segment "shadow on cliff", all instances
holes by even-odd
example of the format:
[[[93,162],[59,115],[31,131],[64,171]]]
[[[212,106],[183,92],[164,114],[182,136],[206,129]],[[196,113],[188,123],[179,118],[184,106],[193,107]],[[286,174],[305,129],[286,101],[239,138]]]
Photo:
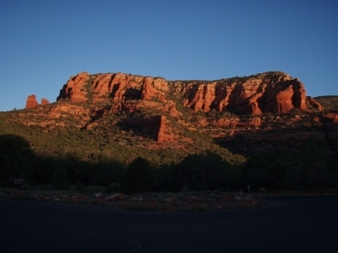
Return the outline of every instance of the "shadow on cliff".
[[[159,115],[145,115],[139,112],[134,112],[128,115],[128,117],[124,119],[121,119],[117,124],[117,128],[118,126],[121,130],[129,132],[135,135],[141,136],[145,138],[153,139],[153,140],[157,141],[158,135],[159,130],[161,122],[161,116]]]
[[[337,150],[334,144],[336,135],[338,135],[338,124],[330,122],[329,123],[325,123],[321,126],[308,126],[288,127],[276,125],[274,129],[251,129],[239,131],[232,136],[220,137],[214,139],[214,142],[220,146],[228,149],[232,152],[247,156],[245,157],[258,153],[275,152],[279,152],[284,150],[289,151],[297,151],[303,146],[306,141],[313,140],[319,143],[326,150],[330,153],[336,153]]]

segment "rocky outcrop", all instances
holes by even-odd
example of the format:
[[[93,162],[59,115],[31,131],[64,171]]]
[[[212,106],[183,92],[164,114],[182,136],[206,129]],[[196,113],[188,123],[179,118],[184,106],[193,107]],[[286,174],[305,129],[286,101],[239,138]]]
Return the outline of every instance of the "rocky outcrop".
[[[80,103],[85,102],[91,104],[106,102],[113,103],[112,110],[116,111],[128,108],[129,111],[133,109],[129,106],[133,104],[134,108],[139,108],[139,104],[143,101],[155,101],[159,103],[172,103],[173,94],[179,100],[178,102],[189,108],[194,112],[202,111],[206,113],[213,109],[223,112],[227,111],[237,114],[259,115],[263,113],[287,113],[294,109],[297,109],[305,111],[309,110],[306,103],[308,99],[310,104],[318,110],[322,109],[319,103],[314,100],[307,98],[303,83],[299,80],[295,79],[284,73],[280,72],[268,72],[247,77],[239,78],[232,78],[213,81],[168,81],[163,78],[159,78],[130,75],[119,73],[99,74],[91,75],[86,72],[83,72],[75,76],[71,77],[61,90],[57,100],[69,100],[74,103]],[[176,107],[171,106],[169,110],[177,115]],[[155,108],[159,105],[155,103]]]
[[[313,98],[309,97],[309,101],[310,105],[314,107],[316,109],[320,111],[323,111],[323,106],[317,101]]]
[[[36,96],[37,95],[32,94],[27,97],[25,109],[29,109],[37,107],[40,105],[37,101]],[[42,106],[50,104],[49,103],[49,101],[47,99],[43,98],[41,100],[41,104]]]
[[[86,102],[98,103],[110,100],[114,102],[124,102],[130,100],[137,100],[141,99],[150,100],[156,98],[163,101],[165,94],[168,90],[168,84],[166,80],[162,78],[144,77],[140,76],[128,75],[122,73],[110,74],[102,74],[90,75],[86,72],[83,72],[75,76],[71,77],[69,81],[65,84],[61,90],[57,100],[69,99],[73,103]]]
[[[240,129],[246,130],[247,129],[255,129],[261,126],[262,122],[262,118],[260,117],[253,117],[247,120],[242,120],[238,117],[226,117],[228,118],[223,118],[219,119],[214,122],[212,122],[212,125],[225,128]]]
[[[42,106],[50,104],[49,103],[49,102],[46,98],[42,98],[41,100],[41,104]]]
[[[157,134],[157,141],[160,142],[169,142],[174,141],[174,140],[176,137],[171,128],[166,117],[163,115],[161,115],[160,118],[159,122],[159,126]]]
[[[34,95],[29,95],[27,98],[26,102],[26,106],[25,108],[27,109],[34,108],[38,106],[39,106],[39,104],[36,99],[36,95],[32,94]]]
[[[160,143],[163,142],[169,142],[175,139],[175,135],[173,133],[166,116],[162,115],[139,115],[141,116],[127,118],[119,123],[119,126],[125,131],[131,131],[138,134],[144,137],[152,139]]]
[[[89,99],[87,98],[88,90],[88,86],[86,86],[87,82],[91,81],[90,80],[90,75],[86,72],[82,72],[75,76],[71,77],[69,81],[63,87],[60,92],[60,96],[56,99],[59,100],[59,98],[67,98],[72,102],[76,103],[81,102],[85,102]]]
[[[327,113],[323,115],[323,121],[326,122],[338,123],[338,113]]]
[[[201,110],[207,112],[214,108],[220,111],[229,111],[238,114],[258,115],[264,113],[286,113],[295,108],[302,110],[308,110],[306,103],[306,98],[304,86],[298,79],[294,79],[286,74],[279,72],[269,72],[260,74],[247,78],[226,79],[210,83],[205,83],[197,84],[189,83],[188,86],[185,105],[192,109],[196,112]]]
[[[64,103],[59,103],[54,106],[50,108],[46,115],[48,119],[57,119],[61,117],[62,115],[66,115],[72,118],[76,117],[80,117],[87,121],[90,120],[89,113],[89,109],[79,106],[75,105],[71,105]]]

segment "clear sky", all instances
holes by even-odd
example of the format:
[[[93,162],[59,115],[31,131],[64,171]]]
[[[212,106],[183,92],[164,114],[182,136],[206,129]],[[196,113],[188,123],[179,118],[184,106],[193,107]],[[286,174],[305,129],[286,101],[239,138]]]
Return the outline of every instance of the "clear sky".
[[[0,111],[24,108],[27,96],[35,93],[39,102],[43,97],[54,103],[60,90],[70,77],[82,71],[93,73],[123,72],[140,75],[161,76],[169,80],[189,80],[193,79],[212,80],[236,76],[241,76],[276,70],[285,72],[300,79],[305,85],[308,95],[313,97],[321,95],[338,95],[338,0],[332,0],[0,0],[0,84],[1,90]]]

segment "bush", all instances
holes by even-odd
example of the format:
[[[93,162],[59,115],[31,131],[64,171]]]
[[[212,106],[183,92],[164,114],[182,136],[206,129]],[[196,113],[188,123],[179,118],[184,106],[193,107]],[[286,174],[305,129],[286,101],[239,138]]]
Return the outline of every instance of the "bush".
[[[67,190],[70,188],[69,181],[66,169],[60,164],[57,164],[54,171],[52,179],[52,185],[56,188],[62,190]]]
[[[75,190],[79,192],[80,193],[84,193],[85,192],[83,184],[80,182],[78,182],[75,186]]]
[[[112,193],[116,193],[120,191],[121,187],[122,186],[118,183],[115,182],[111,184],[106,187],[106,191],[104,191],[108,194]]]

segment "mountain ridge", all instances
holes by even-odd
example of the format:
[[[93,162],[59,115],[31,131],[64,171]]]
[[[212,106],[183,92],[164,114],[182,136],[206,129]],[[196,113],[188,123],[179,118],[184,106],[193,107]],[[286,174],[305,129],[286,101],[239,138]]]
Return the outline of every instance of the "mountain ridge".
[[[109,131],[109,128],[118,128],[123,133],[130,132],[143,138],[149,138],[155,141],[156,145],[152,144],[148,147],[165,148],[174,145],[179,149],[185,149],[194,142],[194,137],[187,136],[196,133],[204,134],[217,142],[230,142],[239,136],[251,140],[259,140],[258,135],[265,139],[266,133],[273,131],[269,140],[277,140],[285,144],[282,137],[288,136],[291,143],[300,143],[308,138],[315,138],[321,141],[330,137],[330,143],[335,143],[337,136],[336,130],[326,127],[331,121],[334,126],[337,121],[337,113],[328,113],[316,99],[307,96],[304,84],[300,80],[280,71],[276,72],[272,71],[244,77],[237,77],[208,81],[191,80],[187,81],[168,81],[161,77],[140,76],[121,73],[107,73],[91,74],[83,72],[73,76],[63,85],[57,98],[57,102],[43,106],[37,106],[28,110],[29,117],[20,117],[20,123],[29,126],[37,125],[46,128],[50,128],[70,126],[87,131]],[[253,145],[248,145],[253,152],[258,148]],[[329,134],[326,129],[331,129]],[[289,133],[283,135],[285,131]]]
[[[71,77],[61,90],[59,95],[56,101],[67,99],[75,103],[84,102],[97,103],[110,100],[116,104],[139,99],[146,100],[157,99],[163,102],[170,100],[169,93],[173,93],[178,94],[183,101],[184,106],[188,107],[195,112],[201,111],[208,112],[213,109],[220,111],[229,111],[239,114],[249,114],[254,115],[266,112],[275,113],[284,113],[296,108],[303,110],[308,110],[304,86],[299,80],[288,75],[282,72],[267,72],[246,77],[227,78],[213,81],[168,81],[163,78],[144,76],[129,75],[120,73],[96,74],[92,75],[86,72],[82,72],[77,75]],[[312,101],[313,105],[316,109],[321,110],[320,105]],[[119,110],[118,107],[112,110]]]
[[[150,189],[178,191],[187,187],[194,190],[209,189],[237,189],[251,182],[256,190],[263,186],[273,189],[292,188],[334,187],[338,181],[337,173],[338,133],[338,112],[333,101],[326,97],[317,99],[306,96],[305,86],[299,80],[281,72],[267,72],[242,78],[238,77],[213,81],[168,81],[160,77],[148,77],[123,74],[97,74],[81,73],[70,78],[62,87],[56,102],[39,105],[34,95],[27,98],[34,106],[30,108],[0,113],[0,146],[4,154],[0,159],[0,183],[10,185],[11,177],[18,178],[17,173],[25,174],[33,184],[52,184],[53,173],[59,173],[60,165],[66,179],[62,183],[68,184],[68,179],[75,183],[79,182],[85,185],[99,184],[122,183],[128,166],[158,168],[157,172],[149,174],[157,180]],[[9,144],[16,153],[7,152]],[[26,159],[30,159],[31,165],[27,166]],[[23,144],[24,150],[15,143]]]

